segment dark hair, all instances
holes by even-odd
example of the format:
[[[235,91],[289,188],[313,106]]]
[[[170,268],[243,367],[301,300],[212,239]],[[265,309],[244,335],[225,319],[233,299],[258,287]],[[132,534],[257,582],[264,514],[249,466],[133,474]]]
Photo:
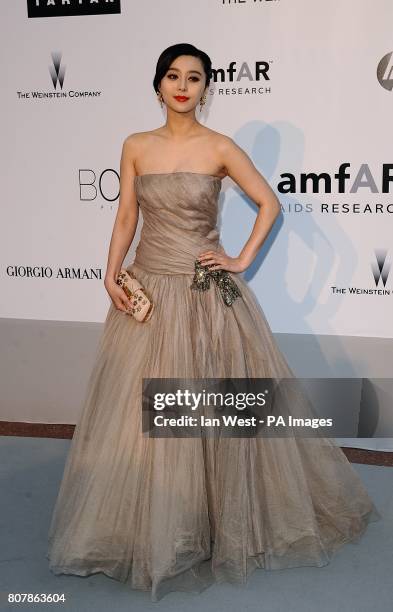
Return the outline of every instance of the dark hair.
[[[157,94],[159,90],[158,87],[162,79],[165,75],[173,61],[180,55],[190,55],[199,58],[202,62],[206,78],[206,86],[209,85],[211,77],[211,69],[212,65],[210,57],[204,52],[191,44],[185,43],[178,43],[167,48],[162,52],[158,59],[157,63],[155,76],[153,82],[153,86]]]

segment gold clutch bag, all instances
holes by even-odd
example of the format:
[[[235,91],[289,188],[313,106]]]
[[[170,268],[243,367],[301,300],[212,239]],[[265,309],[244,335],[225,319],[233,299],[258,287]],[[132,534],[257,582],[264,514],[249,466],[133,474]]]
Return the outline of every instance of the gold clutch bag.
[[[127,297],[131,299],[130,306],[127,310],[127,313],[132,315],[138,322],[145,322],[149,320],[154,310],[154,305],[153,303],[146,293],[144,288],[140,282],[135,278],[134,274],[129,272],[124,268],[122,268],[119,273],[116,282],[124,291]]]

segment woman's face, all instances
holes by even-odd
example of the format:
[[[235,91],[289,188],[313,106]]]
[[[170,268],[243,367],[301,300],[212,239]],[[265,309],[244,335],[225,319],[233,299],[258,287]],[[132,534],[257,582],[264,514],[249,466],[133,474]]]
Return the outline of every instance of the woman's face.
[[[165,104],[170,108],[178,112],[188,112],[196,107],[200,101],[205,89],[206,78],[202,63],[200,59],[193,56],[183,55],[176,58],[172,63],[166,74],[162,79],[159,87]]]

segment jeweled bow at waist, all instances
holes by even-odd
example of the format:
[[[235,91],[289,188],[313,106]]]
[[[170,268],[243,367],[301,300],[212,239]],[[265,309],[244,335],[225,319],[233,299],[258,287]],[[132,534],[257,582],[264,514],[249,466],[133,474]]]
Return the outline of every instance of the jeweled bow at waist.
[[[237,285],[227,271],[223,270],[213,270],[209,271],[209,266],[204,266],[197,260],[195,260],[195,272],[192,284],[190,285],[191,289],[204,291],[210,289],[210,277],[217,284],[224,302],[227,306],[231,306],[237,297],[241,297],[241,293]]]

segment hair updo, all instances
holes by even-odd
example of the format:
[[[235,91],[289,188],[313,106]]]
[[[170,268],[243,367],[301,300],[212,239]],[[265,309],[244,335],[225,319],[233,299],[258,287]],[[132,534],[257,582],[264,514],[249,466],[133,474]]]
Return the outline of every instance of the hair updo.
[[[162,52],[158,59],[157,63],[155,76],[153,82],[153,86],[157,94],[159,90],[159,85],[174,60],[181,55],[188,55],[196,57],[200,59],[202,63],[206,77],[206,86],[208,86],[210,82],[212,65],[210,57],[204,52],[191,44],[185,43],[178,43],[167,48]]]

